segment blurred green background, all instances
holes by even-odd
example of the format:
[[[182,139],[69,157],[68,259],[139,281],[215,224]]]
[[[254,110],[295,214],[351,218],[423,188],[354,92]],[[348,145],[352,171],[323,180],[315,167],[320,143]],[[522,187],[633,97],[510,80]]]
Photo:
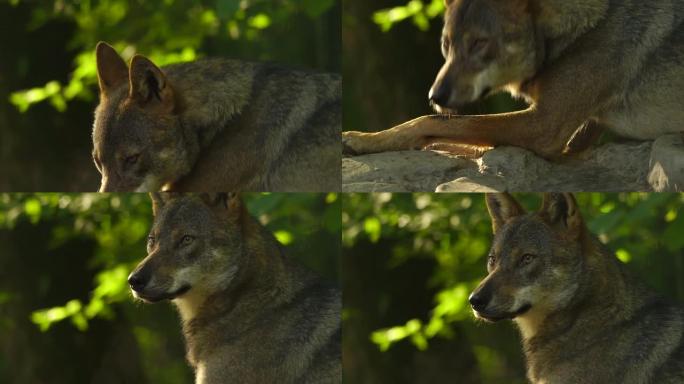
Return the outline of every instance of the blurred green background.
[[[184,384],[193,382],[193,375],[185,360],[185,351],[178,316],[173,306],[167,303],[147,305],[133,301],[126,283],[127,275],[146,254],[146,238],[151,222],[151,202],[145,194],[44,194],[0,194],[0,383],[32,384],[125,383]],[[331,281],[340,282],[340,202],[336,194],[246,194],[244,198],[250,212],[271,230],[294,258]]]
[[[444,0],[345,0],[343,4],[343,16],[342,29],[343,47],[342,70],[344,79],[343,102],[344,111],[343,130],[376,131],[385,129],[419,116],[434,113],[428,103],[428,92],[444,60],[440,51],[440,39],[443,22]],[[498,94],[459,112],[465,114],[497,113],[524,108],[524,103],[512,100],[508,94]]]
[[[292,66],[339,72],[341,64],[341,0],[41,0],[0,0],[0,165],[0,191],[97,191],[100,177],[90,156],[92,150],[91,131],[94,108],[97,102],[97,90],[94,48],[99,40],[110,42],[127,61],[137,52],[147,56],[160,65],[206,57],[223,57],[280,62]]]
[[[343,324],[343,353],[345,381],[351,383],[525,383],[525,367],[518,333],[513,323],[507,321],[493,324],[476,322],[467,303],[467,296],[486,274],[485,260],[491,241],[491,223],[482,194],[344,194],[342,204],[343,279],[344,297]],[[578,202],[590,230],[632,270],[657,291],[674,300],[684,304],[684,194],[577,194]],[[537,210],[542,200],[538,195],[514,194],[528,210]]]

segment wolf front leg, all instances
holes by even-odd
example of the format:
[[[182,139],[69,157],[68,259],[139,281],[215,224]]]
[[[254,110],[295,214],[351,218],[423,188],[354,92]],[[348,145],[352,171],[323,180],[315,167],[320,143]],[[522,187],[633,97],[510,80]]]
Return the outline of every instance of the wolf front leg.
[[[345,132],[342,139],[345,152],[355,154],[422,148],[442,140],[452,143],[486,146],[512,145],[528,149],[545,158],[555,158],[561,156],[570,139],[582,124],[598,116],[616,104],[624,93],[624,84],[629,83],[631,71],[624,61],[619,50],[604,48],[608,46],[622,46],[615,42],[607,41],[615,38],[606,25],[584,35],[575,42],[573,52],[558,58],[525,84],[521,90],[535,102],[528,110],[503,114],[479,116],[447,116],[439,115],[423,116],[385,131],[373,133]],[[579,145],[592,139],[591,135],[580,134]]]
[[[439,144],[447,144],[451,146],[462,144],[464,148],[476,146],[489,147],[500,145],[513,145],[526,146],[530,144],[530,138],[540,138],[541,132],[537,132],[536,113],[534,107],[524,111],[504,114],[476,116],[442,115],[430,115],[420,117],[387,130],[373,133],[351,132],[344,132],[342,140],[345,153],[353,154],[362,154],[401,150],[442,148]]]
[[[459,149],[465,148],[470,149],[477,147],[483,148],[482,153],[489,147],[504,145],[516,146],[528,149],[545,158],[554,158],[562,155],[563,151],[571,136],[581,124],[581,117],[573,118],[564,117],[562,107],[557,110],[549,109],[541,111],[535,106],[523,111],[502,114],[473,116],[445,115],[430,115],[420,117],[387,130],[373,133],[344,132],[342,140],[345,153],[355,155],[390,151],[420,149],[436,149],[453,147]]]

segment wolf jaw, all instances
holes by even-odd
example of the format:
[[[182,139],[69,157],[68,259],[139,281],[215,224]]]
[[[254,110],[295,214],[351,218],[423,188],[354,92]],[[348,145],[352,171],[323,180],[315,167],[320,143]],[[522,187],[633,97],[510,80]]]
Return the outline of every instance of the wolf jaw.
[[[490,315],[486,313],[482,312],[474,311],[476,317],[489,322],[497,322],[503,320],[515,320],[524,315],[532,308],[532,304],[526,303],[514,311],[502,314],[496,315]]]

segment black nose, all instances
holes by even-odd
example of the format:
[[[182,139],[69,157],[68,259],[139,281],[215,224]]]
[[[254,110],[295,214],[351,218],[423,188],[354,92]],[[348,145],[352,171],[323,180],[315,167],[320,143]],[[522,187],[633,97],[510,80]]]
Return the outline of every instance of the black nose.
[[[474,310],[480,312],[484,310],[487,306],[490,299],[481,294],[481,292],[475,292],[470,295],[469,300],[469,301],[471,305]]]
[[[430,89],[428,97],[431,102],[435,104],[443,107],[448,105],[450,94],[450,88],[441,83],[440,85],[435,85]]]
[[[448,106],[451,95],[451,85],[450,87],[449,82],[445,79],[436,83],[432,85],[432,88],[430,88],[430,93],[428,93],[428,97],[432,103],[439,105],[440,107],[444,107]]]
[[[132,290],[139,292],[143,290],[149,281],[148,277],[139,272],[133,272],[128,278],[128,283]]]

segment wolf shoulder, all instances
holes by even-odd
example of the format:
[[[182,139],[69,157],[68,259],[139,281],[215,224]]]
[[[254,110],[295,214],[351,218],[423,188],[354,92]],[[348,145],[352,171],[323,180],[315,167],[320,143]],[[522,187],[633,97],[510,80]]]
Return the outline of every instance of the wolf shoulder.
[[[189,62],[173,64],[161,67],[178,90],[189,93],[189,96],[205,95],[213,91],[213,100],[225,103],[226,99],[234,99],[238,105],[241,101],[246,103],[250,97],[266,91],[275,91],[271,96],[279,94],[290,95],[306,90],[317,99],[333,102],[341,100],[342,78],[340,74],[293,67],[279,63],[248,61],[224,58],[208,58]]]

